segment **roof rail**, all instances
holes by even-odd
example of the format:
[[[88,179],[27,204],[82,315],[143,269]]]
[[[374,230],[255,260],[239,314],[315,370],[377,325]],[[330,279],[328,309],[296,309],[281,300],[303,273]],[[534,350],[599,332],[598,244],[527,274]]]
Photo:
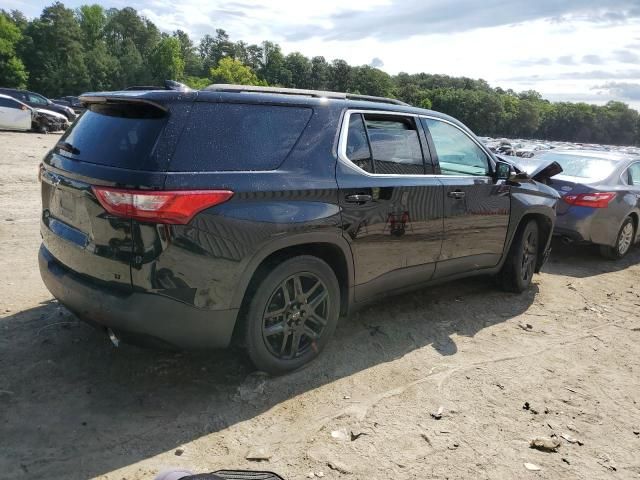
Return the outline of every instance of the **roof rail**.
[[[356,94],[347,93],[345,98],[352,100],[367,101],[392,104],[404,106],[411,106],[410,104],[403,102],[399,100],[385,97]]]
[[[244,93],[265,93],[306,96],[318,98],[345,99],[367,101],[409,106],[408,104],[392,98],[363,95],[339,92],[303,89],[257,86],[253,86],[226,84],[215,84],[207,86],[204,90],[209,91]]]

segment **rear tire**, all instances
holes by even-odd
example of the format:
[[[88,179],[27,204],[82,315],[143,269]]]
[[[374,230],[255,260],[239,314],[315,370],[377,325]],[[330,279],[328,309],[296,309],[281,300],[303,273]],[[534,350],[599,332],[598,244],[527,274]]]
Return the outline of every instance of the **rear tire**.
[[[617,260],[622,258],[629,252],[635,238],[636,231],[632,217],[627,217],[620,228],[616,241],[616,245],[612,247],[604,245],[600,245],[600,252],[603,257],[612,260]]]
[[[530,286],[537,264],[539,253],[539,229],[536,220],[529,220],[525,225],[518,230],[511,246],[508,257],[505,262],[501,271],[498,276],[499,283],[503,289],[510,292],[519,293],[523,292]]]
[[[316,358],[327,344],[334,331],[338,321],[340,310],[340,287],[335,274],[329,265],[314,256],[298,256],[285,261],[266,274],[257,287],[249,305],[245,321],[245,343],[248,355],[256,367],[271,374],[277,375],[296,370]]]

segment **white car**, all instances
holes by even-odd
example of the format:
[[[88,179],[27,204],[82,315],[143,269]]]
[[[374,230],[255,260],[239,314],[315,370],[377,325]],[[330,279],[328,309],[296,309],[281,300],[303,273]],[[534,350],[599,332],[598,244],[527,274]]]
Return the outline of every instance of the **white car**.
[[[69,126],[69,122],[66,116],[57,112],[52,111],[47,109],[35,108],[36,112],[38,113],[40,117],[45,117],[46,120],[44,124],[46,125],[45,129],[48,131],[66,130]],[[42,125],[42,122],[36,122],[41,125]]]
[[[9,96],[0,93],[0,129],[17,130],[26,131],[32,129],[33,110],[25,104]]]

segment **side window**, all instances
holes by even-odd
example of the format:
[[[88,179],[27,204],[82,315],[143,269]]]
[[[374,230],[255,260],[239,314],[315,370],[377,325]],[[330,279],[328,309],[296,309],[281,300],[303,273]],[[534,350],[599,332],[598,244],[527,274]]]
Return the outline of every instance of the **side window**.
[[[630,166],[628,171],[629,175],[629,180],[631,185],[640,187],[640,162],[636,163],[635,163]]]
[[[5,98],[0,98],[0,107],[10,108],[15,109],[21,109],[22,105],[21,105],[17,102],[11,99]]]
[[[347,140],[346,155],[349,160],[356,165],[367,172],[373,173],[372,161],[372,157],[363,119],[361,114],[353,114],[350,116]]]
[[[419,175],[425,173],[422,151],[415,123],[412,117],[369,115],[364,115],[367,132],[371,147],[375,173],[382,174]]]
[[[485,152],[463,132],[459,129],[447,123],[438,120],[430,119],[422,119],[424,127],[429,130],[434,143],[442,174],[447,175],[464,175],[485,176],[490,174],[489,164],[489,160]]]
[[[44,105],[48,104],[47,103],[45,99],[39,95],[33,94],[28,94],[28,100],[33,103]]]
[[[276,170],[292,150],[309,122],[313,112],[311,108],[257,104],[246,104],[195,102],[189,119],[190,128],[184,129],[170,164],[170,171],[247,171]]]

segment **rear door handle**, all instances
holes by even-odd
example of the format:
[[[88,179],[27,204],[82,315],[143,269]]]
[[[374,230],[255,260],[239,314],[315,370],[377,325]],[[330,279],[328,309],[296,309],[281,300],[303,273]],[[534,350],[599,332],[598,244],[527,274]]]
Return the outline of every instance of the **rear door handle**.
[[[454,199],[463,199],[465,196],[465,192],[461,191],[451,191],[447,193],[447,196]]]
[[[352,203],[364,203],[371,202],[373,198],[372,195],[366,194],[350,194],[352,195],[347,195],[345,198],[347,202]]]

